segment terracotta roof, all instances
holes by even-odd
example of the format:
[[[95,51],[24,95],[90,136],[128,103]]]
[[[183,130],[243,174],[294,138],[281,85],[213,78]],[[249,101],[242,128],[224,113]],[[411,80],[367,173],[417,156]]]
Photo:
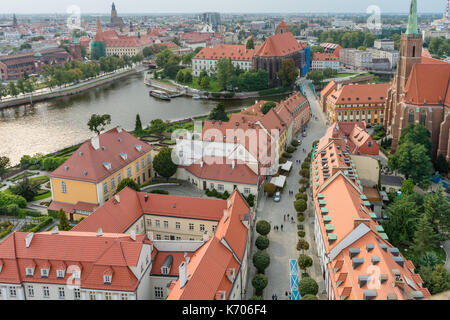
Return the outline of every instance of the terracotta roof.
[[[50,174],[50,177],[57,178],[78,180],[98,183],[102,181],[113,173],[127,166],[138,158],[143,156],[151,150],[151,146],[141,141],[122,129],[115,128],[99,135],[99,148],[95,150],[91,141],[87,141],[62,165]],[[105,167],[104,163],[109,163],[111,167],[109,170]],[[120,155],[126,153],[126,160]],[[139,151],[136,146],[141,146]]]
[[[206,220],[219,221],[227,204],[226,200],[184,197],[142,193],[139,193],[129,188],[124,188],[118,195],[119,203],[116,197],[112,198],[96,211],[73,228],[72,231],[88,231],[95,232],[100,226],[104,232],[122,233],[125,232],[140,218],[145,214]]]
[[[443,105],[450,106],[450,63],[446,63],[442,64],[438,63],[431,63],[425,64],[423,63],[414,65],[405,88],[405,96],[404,101],[407,103],[417,105]]]
[[[270,36],[256,52],[256,56],[265,57],[269,57],[274,56],[281,57],[293,54],[304,49],[303,45],[297,41],[291,32],[286,33],[278,34]]]
[[[344,85],[340,90],[336,90],[327,97],[336,105],[359,104],[385,104],[387,96],[387,92],[391,85],[392,84],[353,84],[349,85]]]
[[[234,61],[252,61],[255,51],[254,49],[246,49],[246,45],[221,45],[211,48],[204,48],[192,59],[197,59],[216,60],[224,58],[226,59],[230,59]]]
[[[329,53],[314,53],[312,60],[313,61],[339,61],[339,59],[336,55]]]
[[[150,275],[163,275],[161,269],[168,256],[172,256],[172,263],[168,275],[164,275],[166,276],[179,277],[179,266],[185,259],[185,252],[166,252],[158,251],[153,262],[152,269]],[[187,252],[187,257],[191,258],[194,253],[192,252]]]
[[[81,269],[81,288],[131,291],[135,290],[139,282],[129,267],[136,267],[145,241],[145,236],[137,236],[136,241],[132,240],[129,235],[121,234],[109,234],[105,233],[98,237],[95,233],[73,232],[61,232],[54,234],[49,232],[34,234],[30,244],[27,249],[25,238],[30,234],[15,232],[0,244],[0,255],[3,259],[4,265],[0,277],[0,283],[18,283],[25,282],[66,284],[70,275],[67,271],[63,279],[57,277],[56,270],[65,266],[78,265]],[[108,267],[113,275],[111,284],[104,285],[103,274]],[[25,269],[32,260],[36,266],[34,276],[26,276]],[[46,269],[50,269],[48,278],[41,279],[40,269]]]

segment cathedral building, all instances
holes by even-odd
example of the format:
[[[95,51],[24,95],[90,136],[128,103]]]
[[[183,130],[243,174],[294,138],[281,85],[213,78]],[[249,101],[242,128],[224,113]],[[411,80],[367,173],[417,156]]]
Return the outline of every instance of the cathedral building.
[[[402,129],[412,123],[424,125],[431,133],[432,151],[432,159],[436,159],[441,153],[450,162],[450,145],[449,141],[450,123],[450,63],[427,57],[422,54],[423,49],[423,39],[417,25],[417,0],[412,0],[411,5],[408,25],[406,33],[402,35],[399,61],[392,85],[388,91],[386,109],[385,125],[388,135],[392,137],[392,152],[396,152]]]
[[[118,17],[118,14],[114,2],[112,5],[111,15],[111,19],[110,22],[109,27],[113,28],[117,28],[124,27],[126,26],[121,17]]]

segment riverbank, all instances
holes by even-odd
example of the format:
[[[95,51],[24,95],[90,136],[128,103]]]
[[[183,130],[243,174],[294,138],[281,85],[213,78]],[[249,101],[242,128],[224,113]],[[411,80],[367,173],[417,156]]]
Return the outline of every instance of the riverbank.
[[[136,74],[141,71],[135,69],[131,69],[120,73],[106,76],[101,78],[92,80],[85,83],[80,83],[76,85],[60,89],[56,91],[39,94],[31,95],[27,95],[23,97],[3,102],[0,102],[0,109],[13,107],[33,103],[41,102],[52,99],[75,95],[82,93],[93,88],[101,86],[123,78],[132,75]]]

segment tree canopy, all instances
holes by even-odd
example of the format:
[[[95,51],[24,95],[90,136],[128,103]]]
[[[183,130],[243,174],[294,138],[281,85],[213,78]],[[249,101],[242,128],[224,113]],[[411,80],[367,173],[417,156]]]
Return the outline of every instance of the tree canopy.
[[[158,174],[159,175],[167,179],[167,180],[175,174],[177,170],[178,166],[178,165],[173,162],[172,157],[172,149],[168,148],[164,148],[160,150],[160,151],[155,157],[153,161],[153,167]]]
[[[298,70],[295,66],[294,60],[292,59],[293,58],[283,59],[280,72],[278,73],[278,77],[279,77],[282,83],[282,85],[286,87],[294,84],[299,74]]]
[[[216,107],[212,110],[211,111],[208,118],[209,120],[224,121],[228,121],[229,119],[227,114],[225,110],[225,105],[222,103],[218,103]]]
[[[276,103],[273,101],[269,101],[265,103],[261,109],[261,111],[263,114],[267,114],[270,110],[271,109],[276,108]]]
[[[111,116],[108,114],[101,115],[95,114],[93,114],[88,122],[88,123],[89,130],[95,132],[98,136],[102,130],[103,131],[105,126],[111,123]]]
[[[133,179],[129,178],[125,178],[119,183],[115,192],[115,194],[117,194],[121,191],[127,187],[128,187],[138,192],[140,191],[140,187],[139,186]]]

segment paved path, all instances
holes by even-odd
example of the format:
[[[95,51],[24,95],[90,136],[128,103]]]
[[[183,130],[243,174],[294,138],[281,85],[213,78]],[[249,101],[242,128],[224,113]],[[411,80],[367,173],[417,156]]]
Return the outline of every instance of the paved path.
[[[285,293],[290,291],[289,264],[289,259],[298,259],[300,252],[295,249],[298,241],[297,228],[297,215],[293,206],[294,196],[289,196],[289,189],[297,193],[300,187],[299,182],[300,177],[298,173],[302,167],[294,161],[298,159],[302,161],[302,163],[311,149],[312,142],[319,139],[324,135],[326,128],[326,122],[319,105],[311,89],[307,86],[305,86],[307,96],[310,101],[313,115],[318,117],[318,120],[311,120],[307,130],[307,137],[302,138],[302,144],[294,154],[292,158],[294,165],[279,203],[275,203],[272,198],[267,198],[263,196],[259,203],[257,211],[257,220],[266,220],[270,222],[272,226],[272,231],[268,236],[270,240],[270,247],[267,249],[271,259],[270,267],[265,272],[269,283],[264,292],[264,299],[268,300],[272,299],[272,295],[276,294],[279,300],[284,300],[288,299]],[[310,245],[310,249],[305,253],[312,257],[314,262],[314,266],[307,271],[318,283],[320,287],[319,294],[319,298],[323,299],[327,298],[320,293],[324,290],[324,282],[320,270],[314,239],[314,233],[313,218],[310,213],[307,213],[305,222],[303,223],[306,234],[306,239]],[[249,274],[247,286],[247,299],[253,296],[254,291],[251,282],[255,274],[255,270],[250,257],[249,268]],[[291,218],[293,215],[295,223],[285,222],[283,216],[288,214]],[[274,231],[273,227],[283,225],[283,231]],[[251,255],[257,251],[253,240]],[[253,238],[255,241],[258,235],[255,230]],[[306,152],[301,151],[304,147]]]

